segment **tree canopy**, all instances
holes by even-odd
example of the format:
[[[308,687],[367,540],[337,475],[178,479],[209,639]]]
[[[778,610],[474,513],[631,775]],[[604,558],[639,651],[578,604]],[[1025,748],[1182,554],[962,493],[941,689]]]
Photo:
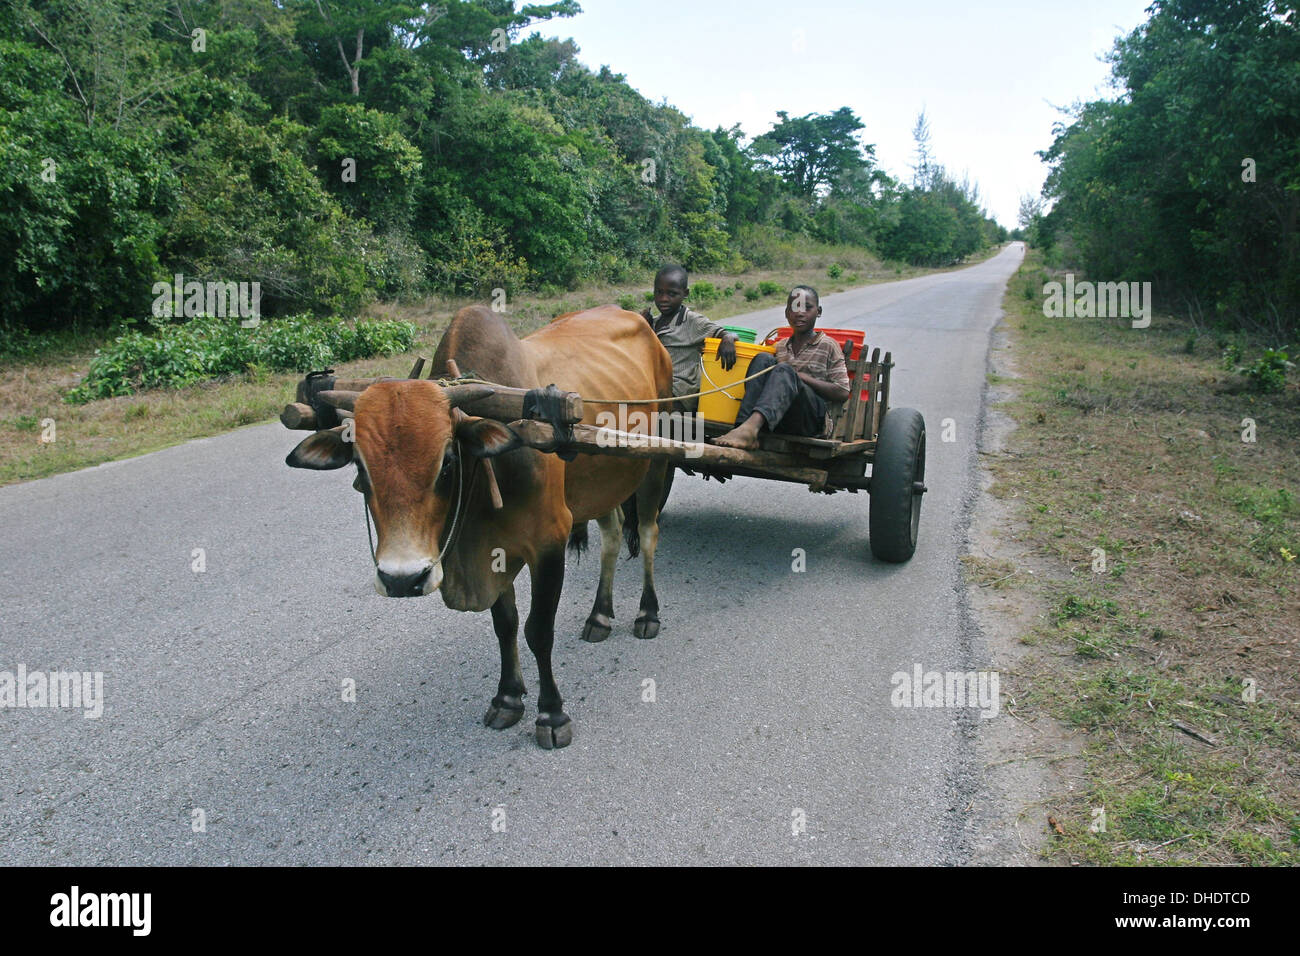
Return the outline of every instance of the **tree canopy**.
[[[782,110],[768,132],[749,144],[738,129],[699,130],[671,105],[650,103],[610,69],[588,70],[573,43],[527,34],[533,24],[581,12],[574,0],[523,5],[497,0],[7,0],[0,13],[0,324],[108,323],[147,316],[153,282],[180,274],[200,280],[261,282],[263,314],[348,313],[369,298],[448,292],[487,294],[492,288],[627,279],[671,258],[697,269],[744,270],[789,238],[803,236],[932,262],[966,254],[962,216],[913,215],[904,191],[876,166],[872,149],[858,140],[866,124],[847,107],[793,118]],[[997,226],[977,211],[982,242],[998,238]]]
[[[1058,124],[1052,146],[1040,154],[1051,167],[1043,195],[1055,204],[1036,224],[1043,241],[1106,280],[1152,281],[1167,303],[1215,316],[1218,321],[1255,325],[1283,335],[1300,324],[1300,21],[1294,5],[1272,0],[1154,0],[1147,22],[1116,43],[1108,59],[1121,97],[1080,105],[1069,123]]]

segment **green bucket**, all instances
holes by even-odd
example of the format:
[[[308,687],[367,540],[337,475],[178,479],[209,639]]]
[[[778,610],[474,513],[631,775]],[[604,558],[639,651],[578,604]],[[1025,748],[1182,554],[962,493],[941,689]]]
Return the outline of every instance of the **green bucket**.
[[[756,343],[756,330],[744,327],[728,326],[723,326],[727,331],[736,335],[737,339],[751,344]]]

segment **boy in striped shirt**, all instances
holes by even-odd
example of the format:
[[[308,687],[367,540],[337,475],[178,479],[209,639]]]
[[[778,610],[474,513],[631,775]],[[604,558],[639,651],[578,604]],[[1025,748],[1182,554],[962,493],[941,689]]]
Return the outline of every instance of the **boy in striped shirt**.
[[[828,433],[833,414],[849,396],[849,378],[841,347],[814,327],[822,312],[817,291],[809,286],[796,286],[788,296],[785,316],[793,331],[791,336],[777,344],[775,357],[764,352],[751,361],[747,374],[751,376],[771,366],[772,371],[747,383],[734,429],[716,439],[717,445],[745,449],[758,449],[760,432],[764,430],[786,434],[819,437]]]

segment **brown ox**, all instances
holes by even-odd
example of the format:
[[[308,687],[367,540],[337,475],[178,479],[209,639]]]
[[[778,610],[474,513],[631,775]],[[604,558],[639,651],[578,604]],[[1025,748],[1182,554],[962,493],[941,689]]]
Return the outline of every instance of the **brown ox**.
[[[376,587],[385,597],[418,596],[440,590],[448,608],[470,611],[491,610],[502,661],[500,683],[483,722],[500,730],[522,718],[525,688],[518,660],[515,576],[527,565],[532,579],[532,605],[523,631],[539,670],[537,740],[546,749],[568,745],[573,732],[550,667],[555,617],[563,583],[565,545],[573,526],[596,518],[602,531],[601,577],[595,602],[582,637],[594,642],[607,637],[613,615],[612,587],[622,525],[620,503],[634,492],[638,504],[639,542],[644,562],[644,588],[634,630],[638,637],[655,637],[659,627],[653,572],[658,511],[666,464],[643,459],[582,455],[570,462],[520,445],[518,436],[500,422],[468,416],[457,406],[482,396],[482,385],[454,385],[445,389],[430,381],[405,380],[375,383],[353,400],[355,441],[347,442],[339,429],[317,432],[303,441],[286,459],[293,468],[331,469],[356,460],[358,489],[364,492],[376,531]],[[600,398],[667,399],[671,396],[671,360],[648,324],[637,314],[609,306],[563,316],[521,341],[498,315],[482,306],[463,309],[454,317],[434,356],[434,369],[445,370],[450,358],[468,375],[506,386],[535,388],[552,383],[567,391]],[[494,509],[480,459],[491,458],[503,503]],[[586,402],[584,412],[588,424],[612,406]],[[659,404],[640,407],[654,414]]]

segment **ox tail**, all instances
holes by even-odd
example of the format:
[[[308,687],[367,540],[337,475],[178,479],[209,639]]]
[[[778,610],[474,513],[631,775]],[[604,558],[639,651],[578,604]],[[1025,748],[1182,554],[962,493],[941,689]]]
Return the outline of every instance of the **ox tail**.
[[[622,503],[623,523],[623,536],[629,552],[629,558],[635,558],[640,553],[639,534],[639,519],[637,505],[636,494],[634,493]]]
[[[579,557],[587,552],[589,545],[589,522],[585,521],[573,524],[568,542],[568,550]]]

